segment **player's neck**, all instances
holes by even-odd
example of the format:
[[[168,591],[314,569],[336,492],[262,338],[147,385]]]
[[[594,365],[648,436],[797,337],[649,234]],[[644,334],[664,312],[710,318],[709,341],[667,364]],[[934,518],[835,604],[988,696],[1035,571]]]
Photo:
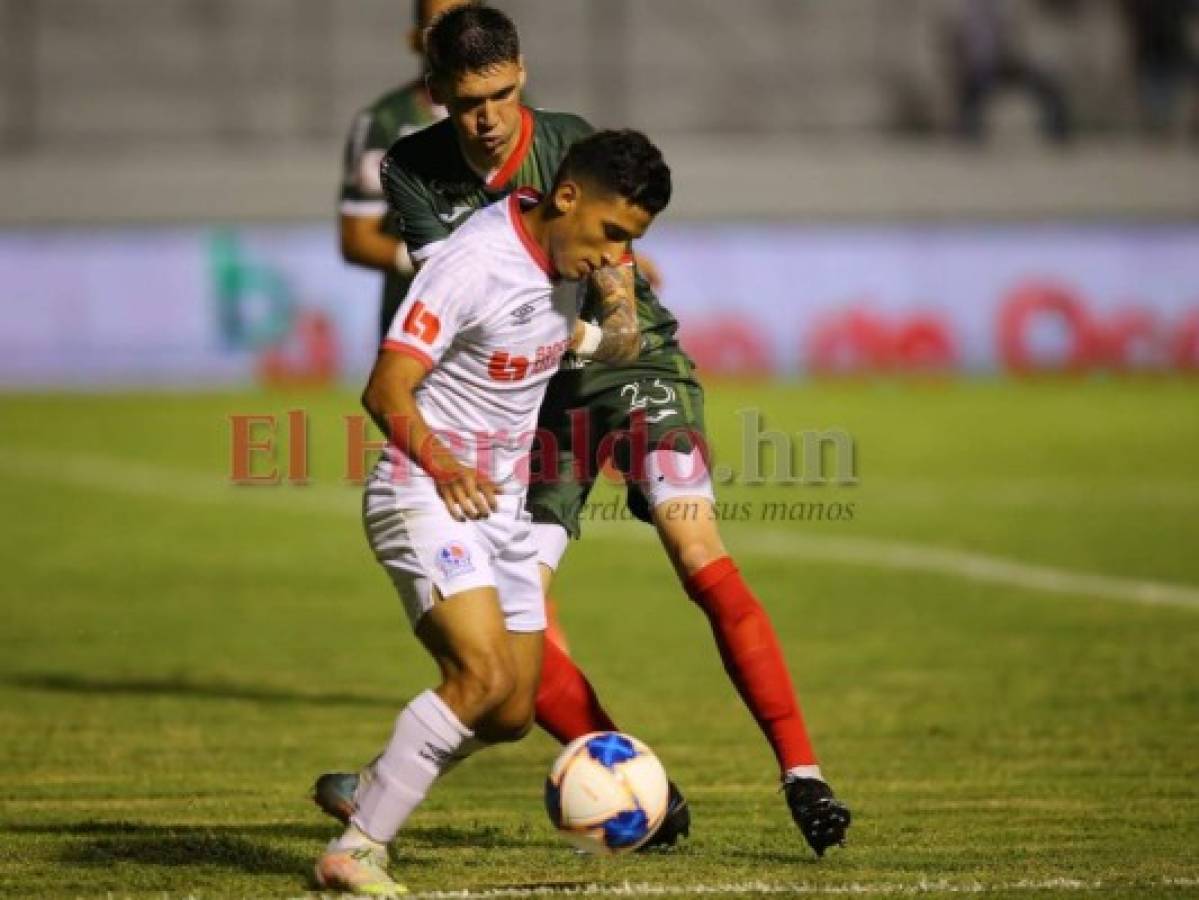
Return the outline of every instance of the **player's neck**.
[[[519,147],[521,141],[523,126],[523,122],[513,133],[504,146],[492,154],[465,141],[459,133],[459,144],[467,164],[485,183],[490,181],[503,167]]]
[[[544,201],[527,210],[520,209],[517,213],[523,222],[523,229],[527,235],[540,249],[546,261],[551,259],[549,236],[549,222],[545,212],[547,207]],[[559,276],[554,274],[550,276],[556,280]]]

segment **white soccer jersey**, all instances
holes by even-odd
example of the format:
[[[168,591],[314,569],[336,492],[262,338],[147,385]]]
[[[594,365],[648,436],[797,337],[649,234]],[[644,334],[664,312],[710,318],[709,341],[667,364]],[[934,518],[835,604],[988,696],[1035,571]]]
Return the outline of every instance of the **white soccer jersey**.
[[[383,350],[409,354],[422,362],[430,371],[414,395],[428,425],[464,465],[483,470],[509,494],[524,490],[521,464],[533,440],[539,408],[548,382],[568,347],[585,283],[554,280],[550,261],[527,233],[519,214],[523,204],[536,203],[536,193],[521,191],[477,213],[449,239],[419,272],[384,341]],[[392,446],[388,451],[391,465],[424,474]]]

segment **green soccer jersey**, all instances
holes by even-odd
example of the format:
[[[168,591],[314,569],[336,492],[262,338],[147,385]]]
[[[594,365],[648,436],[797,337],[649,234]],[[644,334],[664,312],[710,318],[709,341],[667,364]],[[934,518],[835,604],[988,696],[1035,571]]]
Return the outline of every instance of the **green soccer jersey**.
[[[432,102],[421,78],[386,94],[358,113],[354,120],[346,143],[338,211],[345,215],[368,217],[386,216],[388,209],[380,176],[380,165],[387,150],[397,140],[422,129],[445,116]],[[411,278],[395,270],[384,273],[382,301],[380,311],[380,333],[385,334],[407,291]],[[394,231],[389,223],[387,231]]]
[[[517,146],[509,160],[486,180],[470,167],[461,151],[452,123],[447,120],[396,142],[387,153],[382,164],[383,187],[392,216],[415,261],[423,262],[475,211],[494,202],[518,188],[530,187],[543,193],[549,189],[558,168],[571,144],[594,131],[583,118],[571,114],[530,109],[522,108],[521,130]],[[563,364],[564,370],[579,369],[576,379],[581,393],[588,394],[627,383],[631,369],[677,377],[690,377],[691,363],[676,343],[677,320],[659,301],[648,282],[638,273],[636,281],[637,308],[642,334],[642,353],[633,366],[610,367],[601,363],[584,363],[568,357]],[[594,313],[585,306],[582,316],[593,319]]]

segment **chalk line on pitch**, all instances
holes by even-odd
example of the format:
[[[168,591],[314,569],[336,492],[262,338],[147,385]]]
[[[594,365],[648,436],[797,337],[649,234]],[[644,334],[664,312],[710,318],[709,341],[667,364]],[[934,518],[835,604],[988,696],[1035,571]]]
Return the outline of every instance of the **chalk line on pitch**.
[[[1188,585],[1077,571],[972,551],[882,538],[787,535],[763,528],[731,527],[724,535],[739,555],[791,559],[925,573],[1025,589],[1145,605],[1160,605],[1199,609],[1199,588]],[[244,504],[276,511],[359,516],[358,492],[347,487],[317,486],[275,488],[235,487],[223,478],[110,457],[54,451],[36,452],[0,448],[0,466],[4,471],[94,489],[202,504]],[[657,542],[652,531],[633,523],[588,522],[585,533],[606,540],[646,543]]]
[[[1192,889],[1199,886],[1199,878],[1167,878],[1149,881],[1115,882],[1058,877],[1054,878],[989,883],[977,881],[958,882],[945,879],[923,879],[911,882],[855,882],[824,884],[806,882],[782,883],[755,881],[681,885],[654,884],[645,882],[595,883],[416,892],[406,895],[411,900],[506,900],[510,898],[568,897],[769,896],[911,896],[957,894],[977,895],[997,893],[1061,893],[1105,890]]]

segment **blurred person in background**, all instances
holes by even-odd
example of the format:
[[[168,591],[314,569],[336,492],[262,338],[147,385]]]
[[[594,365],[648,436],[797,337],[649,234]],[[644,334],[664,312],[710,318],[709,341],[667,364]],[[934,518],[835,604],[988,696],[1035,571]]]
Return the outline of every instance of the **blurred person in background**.
[[[1199,78],[1199,68],[1191,32],[1199,6],[1196,0],[1121,0],[1120,4],[1127,30],[1137,87],[1138,104],[1143,128],[1149,133],[1161,136],[1173,131],[1178,121],[1179,99],[1191,91],[1191,132],[1199,135],[1199,124],[1193,90]]]
[[[945,32],[950,68],[956,99],[957,131],[966,139],[979,142],[986,137],[986,107],[993,95],[1001,89],[1013,87],[1027,91],[1040,106],[1042,134],[1054,143],[1065,143],[1071,136],[1071,117],[1064,90],[1050,72],[1031,57],[1022,34],[1021,7],[1013,0],[954,0],[947,11]]]
[[[346,144],[339,204],[339,229],[341,253],[346,262],[383,273],[383,287],[378,332],[383,336],[406,293],[415,271],[404,242],[391,234],[387,227],[387,206],[379,173],[380,163],[392,143],[445,117],[447,111],[432,100],[423,74],[419,77],[381,96],[355,116]],[[425,31],[436,17],[454,7],[478,0],[412,0],[413,25],[409,36],[410,48],[423,59]]]

